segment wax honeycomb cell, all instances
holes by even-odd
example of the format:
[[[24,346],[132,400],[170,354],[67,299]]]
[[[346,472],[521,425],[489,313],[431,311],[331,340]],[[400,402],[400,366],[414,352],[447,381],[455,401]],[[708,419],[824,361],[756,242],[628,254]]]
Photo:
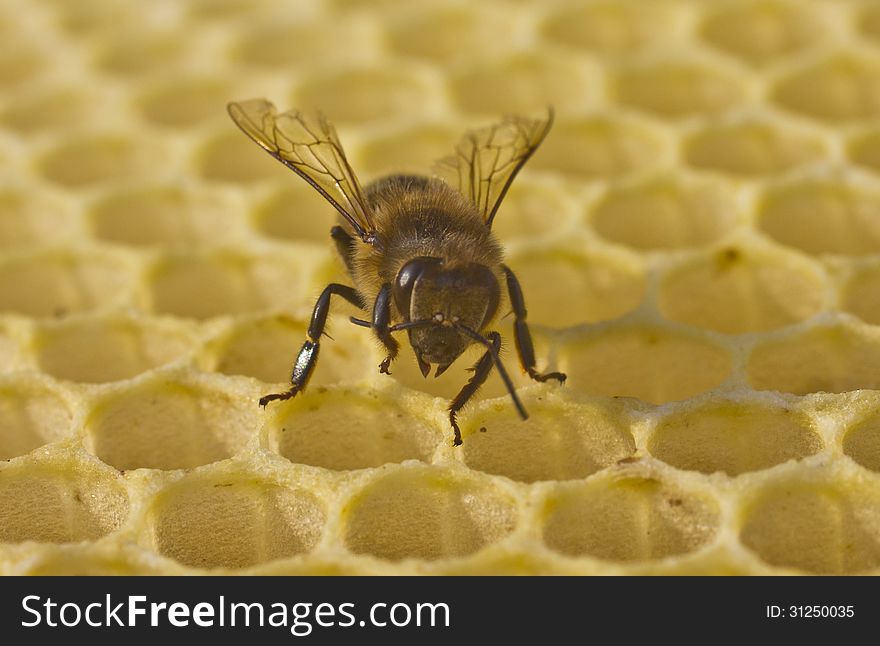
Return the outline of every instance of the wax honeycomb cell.
[[[347,0],[156,0],[150,3],[40,1],[0,6],[0,574],[517,575],[612,574],[878,574],[880,326],[880,9],[865,0],[661,0],[423,2]],[[329,232],[346,220],[315,188],[244,135],[228,117],[227,103],[261,97],[285,109],[318,110],[336,127],[345,156],[363,187],[390,173],[431,175],[470,130],[492,125],[508,114],[555,119],[541,146],[506,186],[492,228],[523,291],[526,338],[503,283],[497,315],[482,331],[500,333],[498,364],[466,405],[477,362],[495,360],[474,342],[442,375],[423,375],[405,329],[392,332],[400,347],[386,375],[379,368],[388,353],[374,331],[349,319],[372,320],[374,302],[357,307],[334,295],[321,337],[308,339],[317,299],[329,283],[353,284]],[[287,400],[259,400],[288,392],[296,359],[306,340],[319,343],[319,360],[306,387]],[[355,189],[341,175],[325,184],[340,210],[353,208],[337,189]],[[475,161],[483,169],[501,159],[491,148]],[[452,408],[463,442],[453,446]]]
[[[520,420],[514,410],[504,406],[502,411],[487,409],[468,418],[463,432],[467,439],[463,453],[464,463],[476,470],[505,476],[518,481],[531,482],[546,480],[575,480],[584,478],[608,466],[631,456],[635,451],[635,444],[625,412],[617,406],[601,404],[567,405],[546,401],[548,394],[531,397],[527,400],[531,416],[526,422]]]
[[[767,64],[788,57],[808,49],[820,40],[826,31],[818,8],[794,3],[761,0],[733,3],[708,12],[703,21],[700,29],[702,37],[710,44],[756,65]]]
[[[363,553],[393,561],[408,558],[431,560],[469,555],[506,536],[516,526],[517,514],[513,500],[507,495],[496,492],[486,485],[435,468],[407,468],[378,478],[349,501],[343,513],[345,520],[344,538],[346,546],[355,553]]]
[[[173,379],[160,379],[130,388],[123,388],[109,394],[97,405],[87,421],[87,444],[92,452],[104,461],[120,470],[144,468],[169,469],[191,468],[230,457],[242,448],[256,427],[258,411],[251,401],[231,397],[222,391],[210,390]]]
[[[189,566],[238,568],[305,552],[312,548],[321,536],[324,520],[322,504],[308,491],[294,489],[258,480],[206,475],[190,477],[176,483],[155,501],[149,513],[149,540],[161,554]]]
[[[734,175],[756,177],[779,174],[814,163],[825,155],[822,140],[813,136],[796,132],[788,132],[771,124],[756,121],[732,125],[712,125],[695,134],[686,145],[685,156],[688,163],[696,169],[717,171]]]
[[[861,572],[875,568],[880,560],[880,546],[877,541],[877,525],[880,520],[880,509],[875,491],[855,480],[831,477],[816,481],[791,477],[771,484],[754,494],[747,507],[741,534],[742,542],[768,563],[818,574],[844,574]]]
[[[49,322],[41,326],[35,338],[36,356],[40,369],[56,378],[79,382],[98,383],[120,380],[135,376],[188,355],[194,342],[193,336],[175,327],[155,321],[126,319],[110,320],[95,318],[84,318],[61,322]]]
[[[0,472],[0,539],[4,543],[18,543],[26,541],[61,543],[95,540],[104,536],[119,527],[127,515],[129,505],[126,490],[117,477],[104,466],[95,465],[83,460],[50,459],[7,465]]]
[[[312,465],[337,470],[351,470],[377,467],[389,462],[397,463],[409,460],[430,461],[440,440],[438,429],[424,422],[404,407],[388,405],[380,400],[379,396],[343,390],[317,393],[306,401],[301,400],[286,407],[266,429],[278,453],[295,463]]]
[[[880,209],[880,196],[873,187],[833,180],[821,182],[813,180],[800,182],[771,189],[764,195],[759,207],[757,220],[760,230],[779,242],[811,254],[867,255],[880,251],[880,223],[876,216]]]
[[[786,256],[779,252],[769,255],[744,253],[742,249],[731,246],[685,261],[670,271],[659,288],[660,311],[668,318],[694,326],[731,334],[770,330],[804,320],[822,310],[824,303],[824,277],[819,270],[795,256]]]
[[[678,468],[699,471],[710,474],[719,471],[734,475],[767,468],[791,460],[813,455],[823,449],[823,442],[806,416],[784,406],[754,405],[728,400],[674,413],[661,421],[648,443],[648,449],[652,455]]]
[[[677,489],[674,485],[653,478],[625,477],[608,481],[559,485],[546,502],[542,527],[543,539],[551,549],[572,556],[587,556],[608,561],[631,562],[659,559],[691,552],[711,541],[718,527],[718,505],[710,499]]]
[[[622,327],[602,333],[567,349],[566,358],[560,365],[569,375],[572,388],[594,395],[634,397],[654,403],[662,403],[691,397],[716,387],[728,377],[731,369],[731,358],[723,347],[715,342],[695,335],[655,327]]]
[[[714,242],[732,229],[736,222],[735,198],[731,191],[720,183],[688,184],[671,179],[657,178],[638,184],[613,187],[596,203],[590,216],[590,224],[597,233],[608,241],[647,251],[701,246]]]

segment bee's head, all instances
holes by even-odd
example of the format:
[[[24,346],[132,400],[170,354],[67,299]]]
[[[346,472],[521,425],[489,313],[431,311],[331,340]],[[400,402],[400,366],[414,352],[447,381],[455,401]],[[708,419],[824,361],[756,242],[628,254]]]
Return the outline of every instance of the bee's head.
[[[445,266],[442,258],[420,257],[407,262],[398,273],[393,289],[395,304],[406,321],[430,321],[431,324],[409,329],[409,337],[423,375],[427,376],[431,363],[438,363],[437,377],[474,341],[455,327],[459,325],[479,332],[495,315],[500,299],[499,281],[489,268],[482,264],[474,263]]]

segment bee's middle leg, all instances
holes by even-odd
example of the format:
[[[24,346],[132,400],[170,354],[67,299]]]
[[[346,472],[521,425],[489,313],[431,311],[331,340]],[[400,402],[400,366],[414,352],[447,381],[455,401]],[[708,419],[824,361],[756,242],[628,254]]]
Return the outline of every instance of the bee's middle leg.
[[[506,265],[502,265],[505,275],[510,299],[515,318],[514,327],[514,338],[518,356],[522,367],[532,379],[541,382],[545,382],[553,378],[561,383],[566,380],[566,374],[559,372],[541,373],[537,371],[532,338],[526,320],[527,312],[522,291],[518,280],[513,273]]]
[[[290,399],[305,389],[315,367],[317,363],[320,346],[320,338],[323,334],[329,312],[331,296],[335,294],[341,297],[362,309],[363,304],[358,293],[354,288],[342,284],[332,283],[325,288],[315,304],[307,334],[308,338],[304,343],[293,366],[290,380],[291,386],[287,391],[263,396],[259,401],[260,406],[265,407],[270,401]]]

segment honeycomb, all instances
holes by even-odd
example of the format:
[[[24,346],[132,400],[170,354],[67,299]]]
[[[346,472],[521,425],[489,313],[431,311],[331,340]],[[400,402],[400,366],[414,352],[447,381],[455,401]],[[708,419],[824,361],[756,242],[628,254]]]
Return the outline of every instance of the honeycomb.
[[[880,5],[855,0],[461,1],[271,0],[0,1],[0,574],[193,574],[211,572],[274,574],[836,574],[880,572],[880,47]],[[476,355],[466,356],[438,380],[423,380],[408,349],[387,378],[376,371],[383,354],[367,332],[348,323],[353,310],[335,306],[321,361],[306,395],[260,410],[257,398],[285,384],[316,297],[329,281],[345,280],[328,235],[335,214],[307,185],[248,141],[226,116],[226,101],[266,96],[281,107],[320,108],[335,124],[364,183],[389,172],[426,173],[466,129],[494,122],[504,113],[538,115],[555,105],[557,124],[508,194],[494,226],[524,287],[541,368],[568,372],[565,387],[513,377],[531,418],[521,422],[496,375],[461,416],[464,445],[453,449],[445,409]],[[509,317],[503,321],[507,366],[517,374]]]

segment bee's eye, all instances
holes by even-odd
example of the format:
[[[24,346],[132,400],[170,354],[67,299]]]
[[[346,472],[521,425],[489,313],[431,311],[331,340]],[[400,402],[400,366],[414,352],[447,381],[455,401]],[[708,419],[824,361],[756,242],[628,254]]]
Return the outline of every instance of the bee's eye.
[[[426,257],[418,257],[406,263],[400,270],[397,275],[393,288],[393,296],[398,309],[404,317],[408,317],[410,313],[410,308],[412,296],[413,288],[417,280],[426,270],[430,270],[437,266],[442,262],[440,258]]]

